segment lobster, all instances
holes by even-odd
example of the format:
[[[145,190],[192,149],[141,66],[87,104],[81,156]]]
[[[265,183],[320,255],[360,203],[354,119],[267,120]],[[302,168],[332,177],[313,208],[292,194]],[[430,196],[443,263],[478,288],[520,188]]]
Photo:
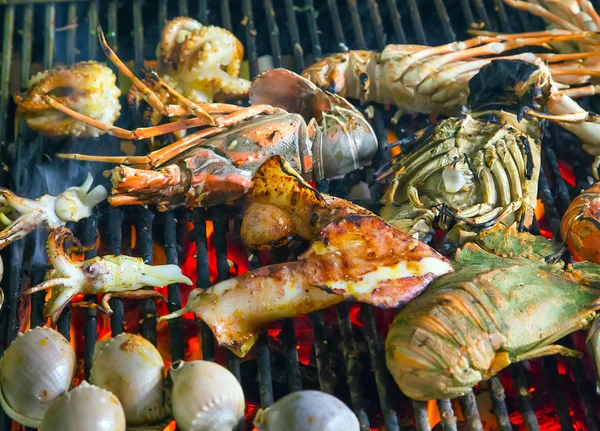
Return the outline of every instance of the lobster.
[[[400,311],[391,325],[386,340],[386,358],[388,367],[401,390],[409,397],[417,400],[450,399],[463,395],[479,382],[488,379],[512,363],[554,354],[581,357],[581,353],[556,344],[557,340],[577,330],[588,328],[600,311],[600,265],[584,262],[565,267],[562,262],[551,264],[546,262],[538,247],[547,248],[549,243],[545,238],[517,232],[514,224],[509,230],[496,228],[493,234],[496,238],[488,238],[489,247],[494,248],[498,245],[504,255],[513,252],[513,257],[498,256],[487,251],[475,242],[470,242],[456,252],[452,261],[455,271],[433,281],[425,292]],[[527,257],[515,253],[526,242],[529,250]]]
[[[394,228],[369,211],[345,200],[321,194],[308,185],[296,171],[280,156],[272,156],[255,172],[247,198],[247,205],[242,224],[241,233],[244,244],[257,249],[270,249],[284,245],[296,236],[311,241],[311,245],[296,261],[263,267],[217,284],[208,289],[194,289],[184,308],[159,318],[169,320],[191,311],[211,328],[218,343],[242,358],[253,345],[261,329],[273,321],[316,311],[341,302],[346,298],[382,307],[396,307],[414,298],[435,278],[453,270],[447,259],[428,246]]]
[[[59,154],[58,157],[91,161],[121,163],[112,172],[113,189],[108,201],[113,205],[156,204],[160,211],[178,206],[201,207],[230,202],[242,196],[248,187],[254,171],[271,155],[282,155],[308,179],[317,180],[344,175],[369,163],[377,150],[378,144],[373,130],[361,113],[342,97],[319,89],[309,81],[285,69],[272,69],[256,77],[250,88],[250,108],[226,104],[197,104],[183,96],[154,73],[154,77],[167,92],[181,104],[164,106],[153,91],[133,75],[110,48],[101,33],[100,41],[109,59],[126,75],[154,109],[167,116],[193,116],[189,118],[157,126],[136,129],[131,131],[97,121],[72,110],[49,96],[43,96],[46,101],[60,111],[80,121],[121,139],[138,140],[195,127],[205,127],[165,147],[144,156],[105,157],[76,154]]]
[[[531,225],[536,204],[538,179],[540,168],[540,144],[542,129],[537,117],[544,108],[550,95],[551,79],[546,66],[539,60],[534,64],[518,60],[495,60],[482,68],[469,84],[471,92],[467,104],[468,108],[460,116],[447,119],[430,126],[403,143],[404,149],[391,163],[393,167],[380,176],[395,175],[382,200],[385,205],[381,213],[383,218],[405,232],[417,235],[420,239],[427,240],[432,236],[434,223],[447,230],[453,221],[458,222],[447,236],[448,244],[462,243],[467,236],[500,223],[507,226],[516,221],[525,229]]]

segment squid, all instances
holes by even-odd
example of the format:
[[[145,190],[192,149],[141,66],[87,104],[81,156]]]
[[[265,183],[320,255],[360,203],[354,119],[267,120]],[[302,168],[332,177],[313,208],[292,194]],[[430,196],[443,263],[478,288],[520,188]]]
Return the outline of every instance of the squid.
[[[257,249],[269,249],[287,244],[295,237],[311,240],[311,245],[297,261],[267,266],[219,283],[206,290],[196,289],[192,292],[184,308],[160,318],[166,320],[178,317],[187,312],[193,312],[210,327],[219,343],[242,358],[254,344],[260,330],[273,321],[319,310],[349,299],[387,308],[401,305],[416,297],[434,278],[452,271],[452,267],[446,259],[431,248],[388,224],[371,212],[345,200],[321,194],[315,190],[280,156],[272,156],[255,172],[247,199],[248,204],[241,227],[242,240],[250,247]]]

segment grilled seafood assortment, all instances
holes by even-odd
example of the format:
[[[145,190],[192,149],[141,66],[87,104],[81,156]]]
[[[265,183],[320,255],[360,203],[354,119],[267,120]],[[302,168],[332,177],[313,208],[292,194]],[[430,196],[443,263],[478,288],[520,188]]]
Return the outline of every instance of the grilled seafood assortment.
[[[450,238],[461,241],[461,231],[474,231],[490,227],[498,223],[509,225],[516,221],[528,228],[531,224],[536,203],[539,171],[541,130],[539,121],[522,115],[522,106],[543,108],[549,96],[550,78],[544,64],[533,64],[517,60],[496,60],[485,66],[470,82],[471,94],[468,101],[469,111],[457,118],[449,118],[418,133],[410,149],[399,154],[393,167],[394,177],[382,200],[385,205],[381,213],[383,218],[405,232],[417,235],[421,239],[429,239],[433,232],[434,221],[444,229],[449,227],[448,221],[458,221]]]
[[[584,262],[563,268],[564,263],[548,264],[540,257],[500,257],[485,251],[475,243],[469,243],[456,252],[453,261],[455,272],[436,279],[423,294],[411,302],[399,312],[391,326],[386,341],[387,365],[400,388],[407,396],[419,400],[455,398],[464,394],[482,380],[486,380],[514,362],[555,354],[582,357],[578,352],[553,343],[574,331],[588,327],[600,310],[600,265]]]
[[[46,281],[25,291],[27,295],[44,290],[51,289],[51,297],[44,305],[44,317],[50,318],[54,325],[65,305],[74,297],[79,294],[104,294],[101,303],[97,308],[107,313],[112,313],[109,303],[110,297],[117,297],[138,299],[163,297],[155,290],[138,290],[145,286],[162,286],[173,283],[181,283],[192,284],[190,279],[182,275],[180,267],[173,265],[163,265],[153,266],[144,264],[142,259],[123,255],[117,256],[110,255],[89,259],[84,261],[72,259],[65,248],[68,240],[80,249],[84,249],[70,230],[64,227],[58,227],[51,232],[47,241],[47,250],[49,261],[53,268],[46,274]],[[88,302],[72,304],[87,306]]]
[[[598,230],[598,224],[600,221],[600,183],[596,183],[583,192],[572,201],[562,219],[560,228],[561,236],[570,253],[577,259],[582,260],[586,260],[600,264],[600,234]]]
[[[28,126],[35,131],[50,136],[77,137],[98,137],[105,132],[82,122],[53,108],[44,98],[50,96],[65,106],[97,121],[111,125],[119,118],[121,107],[118,98],[122,94],[116,83],[116,77],[110,68],[93,61],[86,61],[67,66],[61,66],[39,73],[31,78],[28,84],[28,90],[24,97],[19,94],[14,96],[14,100],[17,105],[17,118],[23,114]]]
[[[377,141],[373,130],[362,114],[344,99],[319,89],[306,79],[284,69],[273,69],[263,73],[253,81],[250,93],[251,108],[243,108],[222,104],[204,104],[202,111],[210,113],[214,126],[199,130],[168,146],[144,156],[118,157],[90,156],[75,154],[58,154],[59,157],[82,160],[121,163],[122,165],[112,170],[113,189],[109,201],[113,206],[156,204],[159,211],[180,206],[201,207],[230,202],[244,195],[250,184],[253,172],[271,155],[282,155],[307,178],[316,180],[343,175],[369,163],[377,150]],[[208,124],[204,115],[170,124],[130,131],[99,124],[47,98],[53,106],[83,121],[101,127],[109,133],[124,139],[140,139],[184,128]],[[180,109],[189,113],[196,105],[181,96]],[[175,91],[162,82],[170,92]],[[295,112],[290,113],[280,108]]]
[[[432,249],[389,225],[369,211],[342,199],[320,194],[309,186],[281,156],[272,156],[255,173],[248,195],[248,206],[244,216],[241,233],[243,241],[252,248],[266,249],[281,246],[296,236],[312,241],[309,249],[300,256],[298,261],[267,266],[219,283],[206,290],[196,289],[192,292],[184,308],[161,318],[170,319],[191,311],[210,327],[219,343],[239,356],[244,356],[256,340],[259,330],[271,322],[325,308],[349,298],[382,307],[396,307],[414,298],[436,277],[453,270],[447,260]]]

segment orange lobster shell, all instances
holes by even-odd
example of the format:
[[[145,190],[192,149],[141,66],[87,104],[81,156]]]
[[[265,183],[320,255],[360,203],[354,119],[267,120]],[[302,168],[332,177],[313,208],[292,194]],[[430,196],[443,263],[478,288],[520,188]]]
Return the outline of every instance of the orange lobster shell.
[[[563,216],[561,223],[561,236],[569,251],[576,259],[589,261],[600,264],[600,182],[597,182],[574,199]]]

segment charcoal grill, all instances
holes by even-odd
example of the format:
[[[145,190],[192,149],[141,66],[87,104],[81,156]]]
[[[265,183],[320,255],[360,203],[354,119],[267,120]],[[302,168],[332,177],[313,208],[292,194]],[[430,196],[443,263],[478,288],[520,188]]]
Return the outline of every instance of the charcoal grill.
[[[0,156],[11,169],[0,171],[0,183],[21,195],[36,197],[49,189],[36,184],[29,166],[34,162],[40,163],[60,145],[31,134],[22,122],[13,126],[14,107],[11,98],[12,90],[22,90],[36,63],[47,69],[56,62],[67,63],[88,59],[105,60],[97,44],[96,26],[99,22],[107,32],[108,41],[124,60],[131,60],[139,77],[146,59],[152,58],[163,21],[181,15],[194,17],[204,24],[218,25],[230,30],[244,43],[251,78],[259,73],[259,57],[271,54],[274,67],[287,66],[298,72],[324,54],[349,49],[381,49],[388,43],[438,44],[467,37],[465,30],[473,23],[483,23],[485,29],[509,32],[542,29],[544,24],[534,17],[505,8],[502,0],[423,1],[419,0],[326,0],[199,1],[173,0],[90,1],[0,0],[2,47],[0,78]],[[363,327],[354,328],[347,303],[336,306],[339,346],[328,341],[328,325],[322,311],[309,315],[314,337],[312,364],[316,367],[316,387],[340,397],[356,412],[363,430],[431,429],[425,402],[411,402],[399,392],[385,366],[382,337],[376,329],[375,310],[369,306],[361,306]],[[196,243],[197,287],[206,288],[210,286],[206,223],[210,219],[213,223],[218,281],[230,276],[226,234],[239,228],[230,209],[221,206],[205,210],[158,213],[146,208],[114,208],[105,206],[72,229],[85,245],[95,243],[99,231],[108,252],[119,255],[129,241],[131,223],[137,228],[135,253],[152,263],[154,242],[163,244],[167,262],[177,264],[179,256],[178,221],[189,220],[195,226],[190,237]],[[278,361],[284,365],[277,369],[267,334],[262,334],[249,361],[241,361],[227,351],[225,365],[241,380],[246,392],[255,394],[261,407],[267,407],[285,393],[312,386],[302,374],[296,347],[295,320],[282,321]],[[584,169],[591,161],[570,136],[552,126],[544,150],[544,175],[540,175],[539,196],[543,203],[550,232],[558,236],[560,218],[573,196],[590,183]],[[43,237],[35,234],[3,251],[7,272],[1,286],[6,294],[6,305],[0,313],[0,354],[15,337],[25,317],[20,294],[26,285],[40,283],[46,267],[35,256]],[[557,358],[547,357],[543,362],[560,428],[600,430],[593,382],[586,379],[581,361],[566,359],[585,418],[584,424],[575,424],[569,411],[564,374],[559,372]],[[540,430],[529,388],[521,363],[509,367],[513,386],[518,396],[518,407],[527,430]],[[500,431],[512,430],[505,389],[497,376],[487,382],[492,408]],[[94,309],[83,310],[83,356],[85,375],[89,373],[97,331],[97,315]],[[147,299],[141,307],[139,332],[153,343],[157,343],[156,302]],[[468,430],[484,429],[473,391],[459,400]],[[183,359],[185,339],[181,320],[169,322],[171,359]],[[437,401],[443,431],[457,430],[459,426],[450,401]],[[383,150],[387,142],[386,123],[390,117],[382,106],[375,106],[373,124]],[[200,324],[203,357],[211,361],[222,355],[206,326]],[[124,302],[112,298],[111,332],[115,334],[124,331]],[[91,147],[115,148],[116,139],[104,136],[98,140],[64,144],[89,153]],[[29,317],[31,326],[41,325],[44,293],[33,295]],[[320,182],[317,188],[342,196],[349,192],[345,181]],[[574,168],[576,185],[572,187],[564,181],[558,159],[568,159]],[[179,285],[168,286],[168,308],[171,312],[181,307]],[[58,330],[70,339],[70,311],[68,307],[59,319]],[[119,124],[125,128],[140,123],[125,107]],[[0,414],[0,430],[10,430],[12,425],[7,415]],[[366,360],[358,354],[358,339],[366,342],[368,353]],[[342,355],[343,366],[332,369],[332,356]],[[259,259],[248,250],[250,268],[259,267]],[[280,260],[294,257],[293,249],[277,254]],[[250,363],[257,371],[251,379],[243,370]],[[373,203],[379,196],[377,187],[370,182]],[[60,169],[76,169],[71,162],[61,162]],[[14,127],[19,129],[18,140],[14,142]],[[589,106],[598,113],[595,100]],[[380,151],[376,164],[385,158]],[[571,337],[561,342],[573,345]],[[147,150],[140,144],[138,154]],[[537,221],[532,230],[539,233]]]

